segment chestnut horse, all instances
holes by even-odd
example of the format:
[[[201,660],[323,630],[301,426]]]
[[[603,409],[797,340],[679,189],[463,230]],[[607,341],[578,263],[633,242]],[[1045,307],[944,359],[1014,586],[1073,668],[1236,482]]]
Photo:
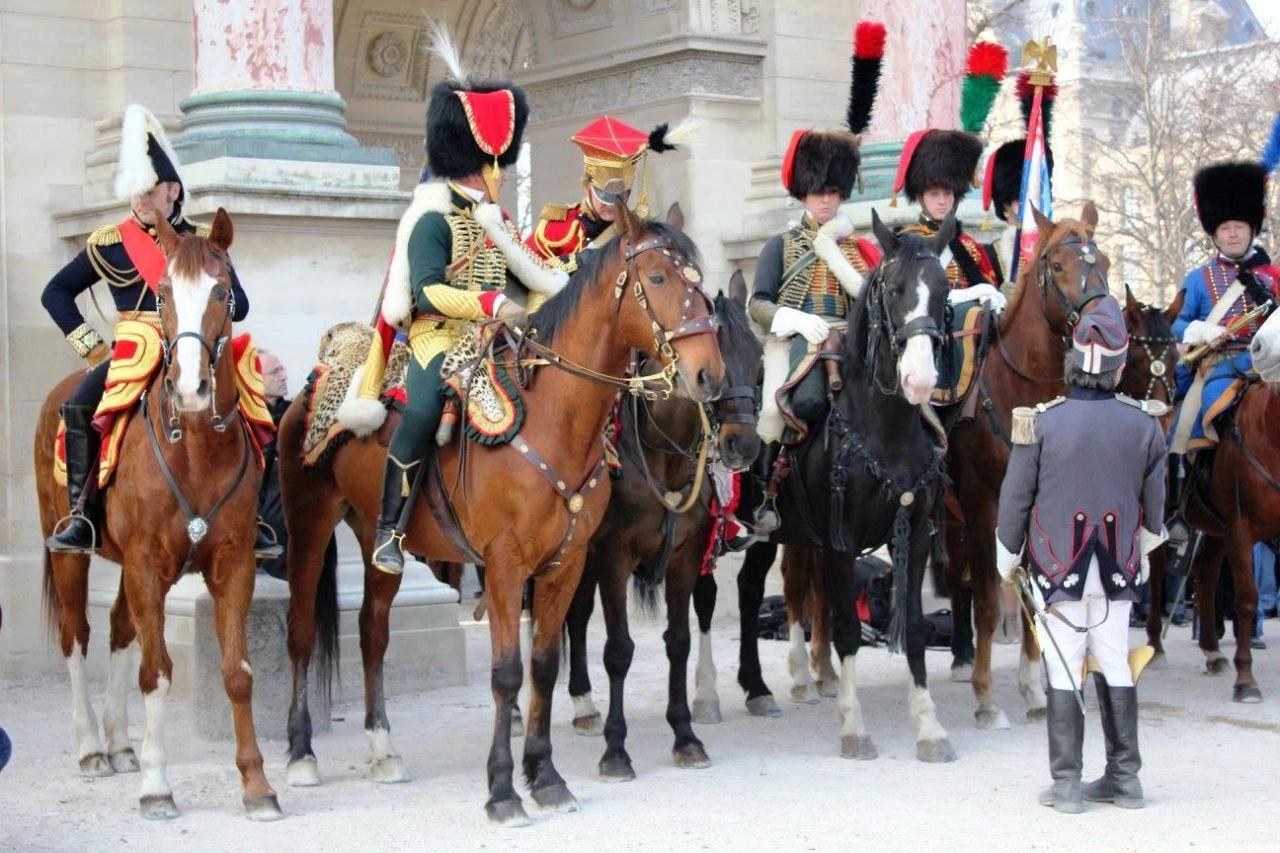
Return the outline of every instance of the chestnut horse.
[[[709,300],[701,293],[696,248],[678,228],[638,219],[625,208],[617,223],[618,237],[586,255],[570,283],[533,316],[530,336],[544,362],[523,392],[527,416],[517,438],[497,448],[455,442],[434,453],[438,473],[431,473],[406,535],[404,550],[430,559],[483,563],[491,643],[495,722],[488,762],[488,817],[499,824],[528,820],[513,782],[512,713],[523,675],[518,636],[523,587],[537,575],[533,600],[532,698],[527,717],[523,767],[534,801],[543,808],[570,810],[577,805],[553,763],[550,724],[552,692],[560,662],[561,629],[582,572],[587,545],[608,504],[611,484],[604,467],[602,435],[617,393],[631,384],[623,378],[633,348],[652,349],[699,403],[717,395],[724,377]],[[346,441],[327,464],[303,468],[301,449],[305,413],[298,401],[284,414],[279,433],[282,490],[290,541],[286,560],[292,595],[289,626],[295,688],[289,721],[291,785],[320,782],[311,742],[306,682],[316,631],[323,546],[335,524],[344,519],[356,532],[365,562],[365,595],[360,621],[365,677],[366,725],[375,780],[398,781],[404,778],[400,758],[391,743],[382,690],[382,662],[389,638],[389,609],[401,578],[375,570],[369,561],[386,450],[372,439]],[[441,494],[452,491],[454,520]]]
[[[243,420],[237,423],[238,391],[229,345],[234,305],[226,252],[234,236],[230,217],[219,208],[208,237],[179,235],[162,219],[157,226],[159,242],[169,260],[156,294],[165,357],[126,430],[99,537],[101,557],[122,565],[120,593],[111,614],[110,669],[105,725],[108,744],[105,757],[86,689],[84,662],[89,630],[86,612],[89,556],[45,551],[46,603],[57,624],[72,683],[73,706],[82,772],[98,775],[139,769],[126,733],[125,688],[129,673],[129,648],[136,636],[142,653],[139,680],[147,716],[141,755],[140,813],[147,818],[171,818],[178,814],[167,775],[164,742],[164,705],[173,672],[163,633],[165,595],[184,570],[201,572],[212,596],[222,657],[222,679],[232,706],[238,765],[247,817],[263,821],[283,816],[265,775],[251,711],[252,677],[244,630],[255,583],[254,541],[260,476]],[[42,529],[49,536],[67,504],[66,490],[53,480],[53,454],[60,407],[82,378],[78,373],[61,381],[45,399],[36,432],[35,464]]]
[[[650,608],[656,607],[657,588],[665,583],[668,626],[664,636],[669,666],[667,720],[676,735],[672,753],[678,768],[709,767],[710,761],[691,724],[720,722],[705,597],[694,597],[700,625],[699,655],[692,714],[687,697],[687,666],[690,649],[689,602],[698,587],[715,581],[702,575],[710,531],[713,488],[701,448],[704,441],[715,441],[721,463],[734,471],[748,467],[758,453],[756,390],[764,350],[750,328],[745,309],[747,291],[740,272],[733,275],[729,296],[716,296],[717,335],[729,386],[711,408],[710,419],[688,400],[674,399],[649,403],[634,398],[623,402],[617,451],[623,464],[604,519],[591,540],[585,570],[568,617],[570,674],[569,691],[575,709],[574,728],[581,735],[601,732],[601,718],[592,701],[586,650],[586,633],[596,593],[600,589],[608,635],[604,650],[610,697],[607,722],[602,726],[607,746],[598,766],[602,777],[612,780],[633,780],[635,773],[625,746],[624,684],[634,650],[627,619],[627,581],[633,577],[638,598]]]

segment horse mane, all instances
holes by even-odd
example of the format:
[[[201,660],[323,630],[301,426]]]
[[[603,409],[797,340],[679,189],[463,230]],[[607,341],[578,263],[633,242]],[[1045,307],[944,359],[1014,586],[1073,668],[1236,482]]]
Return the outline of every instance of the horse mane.
[[[1080,220],[1069,218],[1063,218],[1053,223],[1055,227],[1046,235],[1041,233],[1031,262],[1021,264],[1016,281],[1000,320],[1000,331],[1006,331],[1011,320],[1016,314],[1022,300],[1028,289],[1027,283],[1044,249],[1071,234],[1084,242],[1090,238],[1088,227]],[[1018,251],[1018,247],[1014,246],[1014,252]]]
[[[182,235],[170,259],[170,267],[173,276],[188,280],[196,280],[203,274],[209,261],[214,260],[222,260],[219,253],[213,248],[208,239],[194,234]]]
[[[584,292],[599,279],[605,268],[620,252],[621,238],[616,235],[601,247],[588,249],[577,256],[579,265],[566,285],[530,317],[531,325],[537,329],[539,341],[545,345],[551,345],[562,328],[575,314]],[[640,220],[640,233],[649,233],[667,240],[686,258],[696,264],[700,263],[700,256],[696,246],[688,236],[678,229],[659,220]]]
[[[752,334],[749,319],[745,309],[724,293],[719,293],[715,301],[715,312],[720,322],[721,326],[731,337],[735,338],[740,335]]]

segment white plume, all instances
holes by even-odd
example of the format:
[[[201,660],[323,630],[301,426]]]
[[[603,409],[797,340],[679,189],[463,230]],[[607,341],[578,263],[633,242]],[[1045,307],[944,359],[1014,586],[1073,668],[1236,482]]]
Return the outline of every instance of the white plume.
[[[428,27],[430,31],[430,51],[444,62],[449,72],[449,77],[465,88],[468,84],[468,75],[462,63],[461,57],[445,25],[435,18],[428,18]]]
[[[697,117],[689,116],[680,121],[675,127],[668,130],[664,136],[664,141],[669,145],[686,145],[697,141],[704,128],[704,122]]]

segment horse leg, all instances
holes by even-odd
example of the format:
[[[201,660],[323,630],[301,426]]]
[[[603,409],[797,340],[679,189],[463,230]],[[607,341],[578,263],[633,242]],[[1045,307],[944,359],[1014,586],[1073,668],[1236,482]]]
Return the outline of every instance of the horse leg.
[[[1145,625],[1148,643],[1155,651],[1154,663],[1158,660],[1162,661],[1166,658],[1162,642],[1164,589],[1167,561],[1167,549],[1162,545],[1149,555],[1150,573],[1147,586],[1148,610]]]
[[[1029,705],[1026,714],[1028,721],[1038,721],[1047,717],[1047,698],[1041,676],[1042,667],[1041,658],[1042,653],[1036,639],[1033,625],[1023,613],[1019,619],[1022,630],[1020,663],[1018,675],[1019,691]]]
[[[1006,729],[1010,727],[1009,720],[992,696],[992,646],[999,616],[999,597],[996,579],[994,543],[996,525],[991,507],[976,507],[969,515],[970,525],[968,531],[971,582],[973,589],[977,638],[972,684],[977,704],[975,719],[978,729]]]
[[[839,695],[837,699],[837,720],[840,727],[841,757],[868,761],[878,757],[878,751],[866,728],[856,687],[856,654],[862,643],[861,624],[857,614],[854,586],[854,558],[848,555],[857,553],[857,548],[851,547],[847,555],[824,551],[821,558],[832,616],[834,647],[841,663]]]
[[[1216,625],[1217,589],[1221,566],[1226,554],[1226,544],[1223,539],[1206,537],[1202,556],[1196,561],[1197,581],[1195,600],[1199,621],[1199,645],[1205,657],[1205,670],[1207,674],[1216,675],[1224,674],[1229,666],[1226,656],[1220,651]]]
[[[242,776],[243,801],[247,818],[256,821],[272,821],[283,817],[275,794],[264,773],[262,756],[257,740],[252,712],[253,673],[248,658],[246,624],[253,593],[256,568],[247,550],[243,558],[237,556],[216,558],[205,575],[214,606],[215,625],[222,652],[221,670],[225,691],[231,704],[236,746],[236,764]]]
[[[816,688],[819,696],[826,698],[837,698],[839,689],[839,676],[832,663],[831,608],[827,598],[824,573],[819,565],[811,565],[809,573],[810,581],[810,604],[809,608],[811,623],[810,662],[813,671],[818,673]]]
[[[1245,703],[1262,702],[1262,693],[1252,673],[1252,652],[1251,643],[1257,623],[1258,592],[1253,573],[1253,543],[1249,525],[1242,519],[1228,525],[1227,534],[1228,560],[1231,569],[1234,592],[1236,647],[1234,662],[1237,672],[1233,690],[1233,701]]]
[[[141,815],[147,819],[166,819],[176,817],[178,812],[167,776],[167,759],[164,743],[164,723],[165,703],[172,676],[172,662],[168,654],[163,632],[165,590],[161,578],[145,560],[127,555],[122,565],[123,581],[141,653],[138,681],[144,700],[146,726],[140,754],[141,778],[139,799]]]
[[[693,722],[700,724],[717,724],[723,721],[716,684],[718,675],[714,661],[710,630],[717,596],[717,585],[713,571],[700,575],[695,583],[693,593],[693,603],[699,626],[699,650],[697,667],[695,673],[695,685],[693,709]]]
[[[487,766],[489,797],[485,806],[488,817],[494,823],[508,825],[525,825],[529,820],[513,783],[514,760],[511,748],[512,714],[523,678],[520,644],[520,634],[524,581],[519,565],[520,544],[514,540],[514,533],[510,531],[491,543],[485,554],[486,574],[486,590],[491,641],[491,689],[495,705],[495,725]],[[554,631],[559,632],[562,624],[555,624]]]
[[[931,544],[929,534],[930,523],[928,514],[915,519],[911,539],[909,562],[907,569],[907,667],[911,673],[911,684],[907,694],[907,709],[911,716],[911,726],[916,736],[916,758],[934,765],[957,760],[946,730],[938,720],[937,709],[929,692],[929,677],[924,660],[928,631],[924,623],[924,607],[921,600],[924,588],[924,576]]]
[[[594,567],[595,549],[591,549],[588,559],[587,566],[570,605],[567,620],[570,671],[569,682],[569,692],[574,711],[573,728],[577,734],[587,736],[599,735],[603,730],[603,717],[593,703],[587,656],[587,635],[588,625],[594,609],[598,581]]]
[[[689,625],[689,604],[701,567],[703,550],[696,537],[693,542],[687,542],[672,559],[668,567],[666,582],[667,626],[664,637],[669,666],[667,720],[675,735],[673,755],[677,767],[688,769],[708,768],[711,763],[704,746],[694,733],[687,695],[687,667],[691,644]]]
[[[945,579],[952,612],[952,633],[950,645],[953,657],[949,679],[954,682],[968,682],[972,679],[974,656],[973,608],[974,600],[972,584],[964,579],[969,565],[964,525],[950,521],[944,525],[947,537],[948,563],[945,572]]]
[[[127,726],[127,693],[132,667],[132,645],[137,636],[129,610],[122,576],[116,600],[110,613],[110,644],[109,669],[104,717],[104,731],[106,736],[109,762],[114,772],[137,772],[139,768],[137,757],[128,737]]]
[[[533,628],[530,662],[531,684],[529,711],[526,724],[523,763],[524,774],[532,797],[540,808],[561,812],[577,811],[577,802],[554,765],[551,738],[551,719],[553,696],[561,658],[562,627],[582,574],[585,554],[580,553],[562,561],[558,571],[538,578],[535,585],[532,606]]]
[[[794,681],[789,694],[794,702],[805,704],[815,704],[819,701],[814,680],[809,668],[809,657],[805,642],[802,620],[809,607],[809,574],[812,569],[809,548],[788,545],[784,550],[782,565],[784,588],[784,599],[788,623],[788,671]]]
[[[103,746],[90,696],[85,664],[90,630],[86,612],[87,602],[89,559],[86,555],[46,552],[46,558],[51,560],[51,571],[58,604],[58,622],[61,650],[67,666],[72,693],[72,716],[77,744],[77,756],[81,775],[87,777],[110,776],[113,770]]]
[[[389,723],[386,712],[383,672],[385,655],[389,642],[390,630],[389,623],[391,606],[403,576],[380,571],[366,558],[365,567],[365,595],[359,617],[361,648],[365,687],[365,730],[371,779],[376,782],[389,784],[407,781],[408,777],[401,757],[391,741]]]
[[[606,781],[630,781],[636,777],[631,759],[625,748],[627,729],[624,708],[624,686],[634,653],[634,643],[630,635],[626,607],[626,585],[634,559],[628,554],[623,554],[624,559],[615,561],[600,577],[601,598],[607,633],[603,658],[610,685],[610,703],[604,727],[606,749],[599,763],[599,775]]]
[[[782,713],[762,677],[758,646],[759,612],[764,595],[765,579],[777,553],[777,545],[763,541],[748,548],[737,578],[739,597],[740,619],[740,657],[738,682],[747,694],[746,705],[750,716],[778,717]]]

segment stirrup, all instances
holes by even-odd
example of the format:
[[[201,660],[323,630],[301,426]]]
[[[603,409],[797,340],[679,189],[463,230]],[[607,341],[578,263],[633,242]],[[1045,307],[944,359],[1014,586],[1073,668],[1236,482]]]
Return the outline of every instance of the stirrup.
[[[276,559],[283,554],[283,548],[273,527],[259,517],[256,522],[257,530],[266,532],[266,537],[262,537],[260,532],[256,537],[254,555],[256,560]],[[259,547],[258,543],[264,538],[269,539],[269,543]]]
[[[778,529],[780,525],[780,518],[776,505],[776,496],[767,494],[753,513],[754,533],[764,538]]]
[[[386,541],[374,549],[371,559],[373,566],[384,573],[396,575],[403,574],[404,557],[402,544],[405,534],[393,528]],[[383,562],[379,558],[389,546],[394,548],[394,555],[399,558],[393,562]]]
[[[99,547],[99,541],[96,526],[86,513],[74,511],[58,520],[45,543],[48,550],[55,553],[92,554],[96,553]],[[81,547],[61,547],[51,545],[60,533],[65,531],[70,524],[77,519],[82,520],[89,526],[91,535],[91,544],[88,549]]]

